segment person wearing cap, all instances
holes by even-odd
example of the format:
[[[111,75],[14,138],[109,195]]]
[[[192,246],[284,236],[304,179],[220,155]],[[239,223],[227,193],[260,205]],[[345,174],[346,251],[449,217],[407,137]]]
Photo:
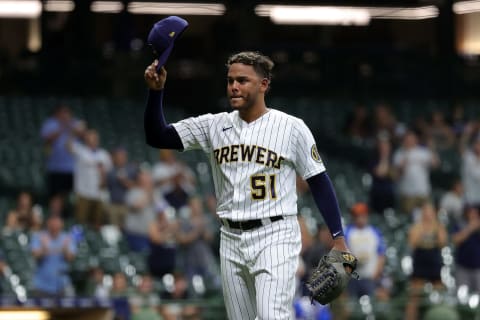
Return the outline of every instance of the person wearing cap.
[[[295,277],[298,267],[301,248],[301,235],[298,219],[297,196],[295,183],[297,174],[307,181],[316,204],[330,232],[336,254],[350,255],[344,236],[339,207],[335,192],[310,130],[302,120],[266,105],[265,96],[270,88],[274,63],[270,58],[258,52],[246,51],[231,55],[227,61],[226,92],[232,111],[187,118],[172,124],[166,122],[162,105],[167,73],[164,65],[173,45],[173,41],[186,26],[179,17],[171,17],[156,23],[149,36],[149,40],[158,55],[158,59],[145,69],[144,77],[149,91],[144,116],[144,125],[146,144],[160,149],[193,150],[203,150],[210,161],[217,199],[217,214],[222,224],[220,246],[221,273],[226,310],[230,320],[258,319],[269,320],[285,320],[294,318],[293,302],[295,291]],[[347,267],[346,272],[353,271]]]
[[[358,259],[358,267],[357,271],[360,277],[359,281],[354,281],[350,282],[348,291],[351,296],[359,298],[364,295],[373,296],[378,285],[382,277],[385,263],[385,255],[386,247],[384,239],[380,231],[369,223],[369,207],[364,203],[357,203],[351,207],[352,223],[347,226],[345,232],[345,238],[352,252]]]

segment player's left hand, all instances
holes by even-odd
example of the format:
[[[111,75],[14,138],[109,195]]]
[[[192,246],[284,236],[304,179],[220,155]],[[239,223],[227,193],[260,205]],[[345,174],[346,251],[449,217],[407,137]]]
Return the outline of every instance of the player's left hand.
[[[333,245],[332,250],[336,250],[342,252],[346,252],[350,253],[350,251],[347,246],[346,243],[345,239],[342,235],[341,237],[335,238],[333,241]],[[346,271],[350,273],[354,271],[349,265],[345,265]]]
[[[311,276],[306,282],[306,286],[310,292],[312,302],[315,300],[324,305],[333,301],[343,292],[352,276],[358,279],[358,275],[354,272],[357,264],[357,259],[351,253],[333,249],[320,260],[319,264]],[[352,270],[347,273],[347,269]]]

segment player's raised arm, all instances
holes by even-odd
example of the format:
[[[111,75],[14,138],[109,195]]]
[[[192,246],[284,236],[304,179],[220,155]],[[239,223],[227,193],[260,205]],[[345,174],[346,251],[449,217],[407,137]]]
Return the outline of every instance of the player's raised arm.
[[[149,91],[144,116],[144,127],[146,143],[152,147],[166,149],[175,149],[179,150],[183,149],[183,145],[179,136],[175,128],[166,122],[163,110],[163,91],[167,75],[166,69],[162,66],[157,73],[156,69],[158,62],[156,59],[152,64],[147,67],[145,71],[144,76]]]

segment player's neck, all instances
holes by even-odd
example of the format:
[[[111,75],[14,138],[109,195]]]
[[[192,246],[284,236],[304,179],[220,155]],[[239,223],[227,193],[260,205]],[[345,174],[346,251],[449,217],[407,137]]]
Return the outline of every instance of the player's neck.
[[[252,106],[254,107],[242,110],[239,110],[239,115],[242,120],[248,123],[255,121],[269,111],[270,110],[266,107],[265,103],[261,103],[263,104],[256,106]]]

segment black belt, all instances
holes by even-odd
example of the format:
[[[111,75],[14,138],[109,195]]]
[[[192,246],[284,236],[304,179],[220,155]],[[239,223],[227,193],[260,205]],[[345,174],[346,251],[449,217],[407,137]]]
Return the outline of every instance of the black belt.
[[[283,216],[275,216],[264,219],[257,219],[242,221],[235,221],[228,219],[221,219],[222,224],[227,227],[233,229],[237,229],[245,231],[250,230],[272,223],[276,221],[283,220]],[[266,220],[270,222],[267,223],[263,222]]]

